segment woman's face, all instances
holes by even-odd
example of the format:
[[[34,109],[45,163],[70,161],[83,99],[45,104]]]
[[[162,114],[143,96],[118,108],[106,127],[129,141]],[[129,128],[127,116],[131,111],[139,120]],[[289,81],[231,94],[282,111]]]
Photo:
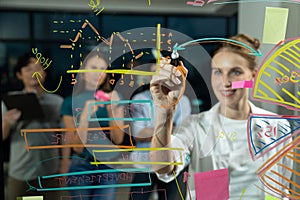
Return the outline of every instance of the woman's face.
[[[39,79],[41,83],[44,83],[46,75],[46,74],[41,65],[37,60],[37,59],[32,57],[29,59],[29,63],[25,66],[21,68],[20,72],[17,72],[17,76],[23,83],[26,89],[27,88],[33,88],[39,86],[39,83],[36,77],[32,77],[32,75],[36,72],[40,73]]]
[[[107,76],[106,73],[102,72],[86,72],[88,73],[84,73],[84,77],[86,84],[86,89],[89,90],[95,90],[102,84],[103,84],[106,79]],[[96,56],[90,58],[86,63],[85,69],[90,70],[104,70],[107,68],[107,64],[105,60]]]
[[[247,101],[248,97],[248,89],[243,88],[239,89],[232,89],[232,82],[237,81],[242,81],[251,80],[255,77],[256,70],[252,70],[248,67],[250,63],[244,58],[240,55],[236,53],[224,50],[219,52],[215,54],[212,60],[212,76],[211,74],[212,82],[212,86],[215,94],[217,98],[221,104],[221,106],[234,106],[244,101]]]

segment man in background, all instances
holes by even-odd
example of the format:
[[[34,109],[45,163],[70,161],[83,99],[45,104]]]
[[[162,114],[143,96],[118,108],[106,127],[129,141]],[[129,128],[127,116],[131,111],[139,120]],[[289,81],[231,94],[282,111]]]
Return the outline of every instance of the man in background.
[[[49,158],[58,157],[59,155],[59,149],[50,149],[26,150],[24,138],[21,134],[21,129],[37,129],[58,128],[60,119],[59,113],[61,104],[63,100],[60,96],[44,92],[39,83],[36,77],[32,76],[34,72],[38,72],[41,74],[40,81],[42,85],[45,80],[46,74],[41,65],[34,56],[29,53],[19,57],[15,70],[17,78],[22,81],[24,88],[22,91],[17,91],[9,93],[9,95],[35,93],[44,113],[44,117],[39,119],[21,119],[22,113],[21,111],[15,108],[8,110],[5,104],[2,101],[2,136],[3,140],[10,139],[10,150],[7,185],[7,200],[16,200],[17,196],[43,195],[45,200],[52,200],[59,199],[59,192],[48,192],[40,193],[33,190],[29,190],[29,185],[34,186],[38,186],[37,177],[47,175],[58,173],[60,165],[59,159],[51,159]],[[53,133],[39,133],[32,137],[30,139],[31,144],[40,145],[50,144],[53,139]],[[46,188],[56,184],[49,182],[45,182],[42,186]],[[49,161],[43,163],[43,161],[50,159]]]

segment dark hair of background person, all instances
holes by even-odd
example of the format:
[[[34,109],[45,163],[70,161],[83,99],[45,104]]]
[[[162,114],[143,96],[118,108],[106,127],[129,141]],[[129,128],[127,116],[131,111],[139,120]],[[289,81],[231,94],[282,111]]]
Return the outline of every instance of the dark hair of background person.
[[[229,51],[238,54],[244,58],[248,61],[250,70],[253,70],[258,67],[258,63],[257,56],[256,56],[249,54],[250,51],[244,47],[243,46],[230,43],[225,42],[227,43],[222,43],[214,52],[212,56],[216,55],[218,52],[223,51]],[[251,47],[255,50],[257,51],[259,49],[260,45],[260,41],[257,39],[252,37],[245,34],[239,34],[228,38],[230,39],[238,41],[246,44]]]
[[[91,51],[85,58],[82,65],[82,69],[85,69],[86,63],[87,65],[88,60],[96,56],[97,56],[97,58],[103,59],[106,63],[108,66],[108,60],[105,55],[100,52],[93,50],[95,51]],[[80,93],[84,91],[85,89],[85,84],[84,73],[80,73],[79,72],[78,77],[79,75],[78,80],[79,78],[78,83],[79,83],[74,92],[75,95]],[[103,84],[102,84],[97,88],[102,90],[108,93],[112,91],[113,89],[110,85],[109,81],[111,77],[110,74],[107,73],[106,75],[106,79],[104,80]]]
[[[32,54],[34,53],[28,52],[19,57],[16,65],[14,69],[15,73],[20,72],[21,72],[21,70],[22,68],[27,66],[29,64],[30,60],[30,58],[34,58],[36,57]]]

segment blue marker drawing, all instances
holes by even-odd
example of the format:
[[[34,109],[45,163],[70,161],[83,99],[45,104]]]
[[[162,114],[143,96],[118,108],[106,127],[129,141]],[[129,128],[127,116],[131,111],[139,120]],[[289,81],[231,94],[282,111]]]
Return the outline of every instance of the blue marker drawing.
[[[253,160],[255,160],[259,158],[269,151],[274,148],[278,145],[299,133],[300,129],[300,123],[299,119],[300,117],[296,116],[290,116],[268,115],[259,115],[251,114],[249,118],[248,125],[248,143],[251,155]],[[260,134],[262,133],[257,131],[257,126],[261,130],[267,129],[264,134]],[[290,124],[293,123],[293,127],[288,126],[283,120],[287,120]],[[270,126],[273,120],[275,128]],[[271,139],[265,139],[269,137]]]
[[[87,159],[76,156],[56,156],[58,157],[54,157],[47,159],[43,160],[33,165],[26,175],[26,183],[28,186],[27,192],[30,191],[52,191],[65,190],[88,189],[100,188],[117,187],[131,187],[144,186],[148,186],[152,184],[152,181],[150,175],[150,169],[148,168],[136,168],[116,169],[99,170],[85,171],[73,172],[61,174],[54,174],[50,175],[38,176],[38,185],[32,185],[28,182],[33,178],[28,175],[36,168],[41,167],[48,162],[50,162],[56,159],[60,160],[61,158],[78,159],[84,161]],[[57,187],[47,188],[46,189],[43,185],[43,180],[48,179],[55,179],[59,180],[65,177],[76,176],[87,176],[95,174],[104,174],[114,173],[118,172],[119,174],[123,173],[148,173],[149,180],[145,180],[145,182],[132,184],[114,184],[104,185],[98,184],[100,185],[86,186],[67,187],[63,187],[57,183]],[[119,178],[119,175],[118,177],[115,178]]]
[[[239,46],[243,46],[244,47],[250,51],[249,54],[251,55],[258,56],[262,56],[262,54],[260,50],[257,51],[248,45],[242,42],[230,39],[224,38],[202,38],[200,39],[192,40],[179,45],[176,43],[173,47],[173,52],[178,52],[176,51],[184,50],[186,46],[194,44],[194,43],[205,42],[205,41],[210,42],[214,41],[219,42],[228,42]]]
[[[113,169],[99,170],[83,171],[66,173],[62,174],[58,174],[43,176],[38,176],[39,188],[35,188],[37,192],[38,191],[48,191],[69,190],[90,189],[102,188],[121,187],[131,187],[150,186],[152,183],[150,173],[150,169],[148,168],[129,168],[125,169]],[[126,183],[110,184],[106,184],[104,185],[99,182],[101,182],[99,177],[98,176],[109,176],[109,173],[121,173],[119,172],[134,173],[139,173],[143,172],[143,173],[147,172],[148,174],[149,179],[142,183]],[[84,186],[86,185],[80,186],[81,185],[75,186],[70,186],[62,187],[64,186],[49,188],[44,188],[42,184],[43,180],[50,179],[56,179],[60,181],[67,179],[67,177],[72,177],[68,179],[74,179],[70,181],[77,181],[80,183],[80,179],[81,177],[83,182],[85,181],[84,178],[89,178],[89,182],[93,176],[93,174],[97,174],[97,177],[95,175],[95,180],[99,179],[98,185],[94,185]],[[119,178],[119,175],[114,174],[112,177],[116,176],[116,178]],[[78,176],[80,177],[75,177]]]

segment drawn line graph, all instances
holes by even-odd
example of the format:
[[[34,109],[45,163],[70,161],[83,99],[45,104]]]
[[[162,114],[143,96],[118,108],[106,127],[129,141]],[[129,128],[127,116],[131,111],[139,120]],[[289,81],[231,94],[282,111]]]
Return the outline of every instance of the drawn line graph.
[[[122,35],[117,32],[112,33],[111,38],[110,36],[110,41],[106,40],[107,39],[102,36],[101,36],[95,27],[87,20],[85,20],[85,21],[82,25],[80,30],[77,33],[74,39],[73,40],[71,39],[69,40],[73,43],[70,45],[61,45],[60,48],[73,49],[74,49],[75,44],[82,35],[83,31],[87,26],[88,25],[94,32],[97,36],[97,38],[101,40],[103,42],[109,46],[111,46],[113,41],[114,37],[115,36],[119,37],[119,39],[127,44],[130,49],[131,52],[134,56],[134,51],[133,51],[131,46],[128,41]]]
[[[67,73],[71,73],[73,77],[74,75],[72,74],[77,73],[100,72],[115,74],[125,74],[136,75],[151,76],[156,74],[158,72],[154,72],[139,70],[133,70],[133,66],[134,59],[139,59],[144,54],[138,53],[136,56],[131,43],[130,45],[129,39],[124,37],[121,33],[117,32],[112,32],[110,39],[107,39],[100,35],[97,29],[87,20],[85,20],[80,29],[77,33],[74,39],[70,39],[71,44],[66,44],[60,45],[60,48],[74,50],[76,46],[81,47],[81,44],[77,45],[80,38],[82,39],[83,32],[87,26],[88,27],[91,28],[96,35],[97,39],[97,42],[101,41],[102,42],[109,47],[109,65],[108,69],[100,70],[73,69],[73,64],[70,70],[67,70]],[[109,69],[111,67],[112,55],[112,47],[116,37],[124,44],[123,55],[123,60],[125,59],[124,54],[126,53],[125,48],[128,48],[131,53],[132,57],[130,66],[130,70],[126,69]],[[156,34],[160,32],[160,24],[158,24],[156,30],[158,31],[152,35],[156,35],[156,39],[146,39],[141,42],[148,43],[153,43],[153,44],[153,48],[158,48],[157,41],[160,41],[161,34]],[[131,32],[127,32],[127,37],[133,37]],[[132,42],[135,43],[138,41],[133,39],[132,38]],[[99,45],[96,50],[99,51]],[[73,58],[73,54],[71,54],[71,59]],[[125,64],[123,63],[122,67],[125,67]],[[74,79],[74,85],[76,82]],[[139,33],[142,35],[144,33]],[[156,47],[154,45],[156,43]],[[82,61],[81,64],[82,66]]]

